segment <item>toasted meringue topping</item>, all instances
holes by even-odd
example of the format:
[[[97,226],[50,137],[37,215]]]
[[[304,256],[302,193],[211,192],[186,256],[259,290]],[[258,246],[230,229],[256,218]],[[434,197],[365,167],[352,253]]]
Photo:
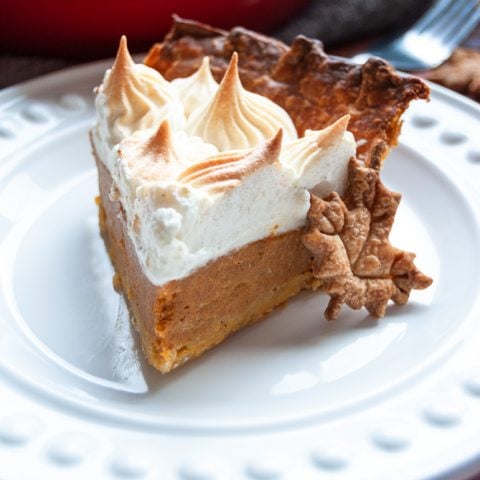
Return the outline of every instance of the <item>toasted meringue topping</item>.
[[[158,126],[164,118],[168,118],[175,129],[182,127],[185,121],[182,104],[174,87],[168,82],[155,70],[142,64],[135,64],[128,51],[126,37],[122,36],[114,65],[111,70],[107,70],[102,86],[98,89],[96,101],[97,105],[97,111],[102,112],[105,116],[104,120],[107,124],[110,145],[113,146],[129,135],[138,130],[150,128]]]
[[[119,144],[118,157],[124,163],[132,182],[137,186],[140,183],[151,181],[162,181],[174,179],[181,171],[202,159],[217,153],[217,149],[212,145],[207,144],[197,137],[189,137],[182,132],[172,132],[168,121],[164,120],[156,131],[152,129],[136,133],[125,139]]]
[[[177,179],[183,183],[188,183],[192,186],[197,188],[202,187],[213,193],[217,193],[224,192],[239,185],[242,179],[262,167],[278,161],[282,138],[282,130],[279,130],[276,136],[268,141],[264,142],[252,150],[224,152],[218,155],[211,157],[200,163],[194,164],[181,173]]]
[[[348,162],[355,151],[353,136],[346,131],[348,119],[347,115],[323,131],[308,131],[300,140],[290,118],[284,110],[266,98],[244,90],[240,82],[235,53],[219,87],[212,78],[206,57],[197,73],[169,83],[155,71],[133,63],[123,38],[112,71],[107,71],[103,85],[99,89],[96,101],[98,120],[92,132],[92,139],[97,153],[112,175],[112,200],[119,200],[125,213],[127,230],[145,274],[154,285],[162,285],[171,280],[182,278],[211,260],[259,239],[304,227],[310,203],[310,191],[320,196],[333,190],[342,194],[345,188]]]
[[[315,136],[318,147],[323,149],[328,148],[337,143],[345,133],[347,129],[350,119],[350,115],[347,114],[341,117],[336,121],[322,130],[313,130],[307,129],[305,132],[305,136]]]
[[[131,172],[132,178],[141,179],[147,181],[162,180],[163,178],[171,176],[170,172],[179,169],[178,165],[183,161],[182,156],[178,154],[174,146],[170,127],[168,121],[163,121],[157,130],[148,130],[148,137],[139,134],[131,136],[123,141],[120,146],[119,153],[119,158],[124,158]]]
[[[139,154],[147,157],[152,156],[157,162],[161,161],[165,164],[171,164],[172,162],[179,161],[179,158],[173,147],[172,140],[172,135],[170,125],[168,121],[164,120],[154,134],[148,138],[146,142],[141,145]]]
[[[353,137],[347,130],[350,115],[345,115],[333,124],[322,130],[307,130],[305,136],[284,146],[279,159],[283,164],[292,168],[299,182],[304,188],[312,189],[323,183],[322,189],[315,192],[323,195],[335,189],[339,195],[343,193],[347,171],[347,161],[355,152]]]
[[[191,115],[193,111],[205,106],[210,100],[218,89],[218,84],[212,76],[209,65],[209,57],[204,57],[200,67],[193,75],[185,78],[179,78],[172,81],[172,85],[176,88],[178,92],[183,105],[185,114],[187,118]]]
[[[234,52],[230,64],[214,97],[203,107],[193,112],[187,122],[186,131],[192,135],[200,136],[206,141],[215,145],[220,151],[253,148],[263,141],[274,136],[279,129],[283,130],[284,143],[297,138],[296,129],[289,115],[280,107],[266,97],[246,91],[241,84],[238,73],[238,55]]]

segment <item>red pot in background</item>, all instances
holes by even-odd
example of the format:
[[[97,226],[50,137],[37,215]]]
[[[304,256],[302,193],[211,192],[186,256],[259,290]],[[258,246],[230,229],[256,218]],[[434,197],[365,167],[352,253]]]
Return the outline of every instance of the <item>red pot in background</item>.
[[[266,33],[286,22],[305,6],[308,0],[242,0],[230,1],[208,0],[72,0],[3,0],[0,16],[0,47],[3,52],[34,54],[68,57],[97,58],[114,55],[120,36],[126,33],[131,51],[146,51],[153,42],[160,41],[165,33],[170,29],[172,22],[171,14],[176,13],[183,17],[205,22],[221,28],[228,28],[238,25]]]

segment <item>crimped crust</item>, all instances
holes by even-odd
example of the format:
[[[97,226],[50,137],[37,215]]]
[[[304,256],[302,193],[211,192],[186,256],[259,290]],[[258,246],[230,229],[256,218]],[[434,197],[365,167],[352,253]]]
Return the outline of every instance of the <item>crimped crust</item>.
[[[240,77],[245,88],[268,97],[284,108],[291,116],[301,136],[306,129],[322,129],[348,113],[351,117],[349,129],[354,135],[358,143],[357,155],[367,166],[371,166],[373,149],[381,148],[383,161],[388,153],[389,147],[396,145],[401,125],[401,116],[413,99],[428,99],[429,88],[418,78],[399,75],[386,61],[373,57],[363,65],[356,65],[345,60],[325,55],[321,41],[298,36],[290,47],[279,41],[239,27],[226,31],[196,22],[175,17],[173,26],[163,43],[154,45],[144,60],[147,65],[158,70],[167,80],[190,75],[199,68],[204,56],[209,55],[213,74],[217,81],[221,79],[234,52],[238,52]]]

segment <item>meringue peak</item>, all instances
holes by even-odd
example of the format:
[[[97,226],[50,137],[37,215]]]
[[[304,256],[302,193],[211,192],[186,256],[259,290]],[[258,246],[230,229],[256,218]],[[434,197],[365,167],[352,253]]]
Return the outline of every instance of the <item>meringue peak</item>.
[[[124,139],[119,144],[118,153],[120,169],[118,175],[131,178],[130,183],[136,185],[140,182],[163,181],[170,181],[175,179],[179,173],[192,164],[216,154],[218,150],[213,146],[205,143],[199,138],[188,137],[184,132],[172,130],[168,120],[164,120],[158,128],[139,131]]]
[[[215,104],[232,103],[236,102],[243,89],[239,76],[238,67],[238,56],[237,52],[233,52],[230,62],[221,81],[215,100]]]
[[[260,144],[260,145],[253,149],[245,151],[228,151],[208,158],[204,161],[193,165],[186,169],[179,175],[178,180],[183,183],[187,183],[196,188],[205,188],[212,193],[221,193],[236,187],[240,184],[242,179],[252,174],[256,171],[264,167],[278,162],[281,146],[283,133],[281,128],[273,138]]]
[[[168,120],[164,120],[154,132],[145,142],[142,146],[142,150],[143,154],[152,158],[156,161],[160,160],[164,163],[170,163],[178,161],[178,156],[174,148],[173,143],[171,128]]]
[[[125,139],[120,144],[119,155],[135,179],[143,181],[148,181],[161,180],[175,175],[175,171],[182,168],[182,160],[175,147],[170,126],[168,121],[164,120],[157,129],[153,129],[146,131],[140,131]]]
[[[183,127],[185,123],[185,118],[180,100],[174,87],[155,70],[142,64],[135,64],[128,50],[126,37],[122,36],[115,61],[111,69],[106,72],[103,83],[98,89],[96,99],[97,111],[101,112],[105,126],[106,137],[111,147],[138,130],[145,130],[159,125],[164,119],[168,118],[173,128],[178,129]]]
[[[128,50],[127,39],[125,35],[122,35],[117,52],[115,60],[107,80],[104,83],[104,93],[113,101],[122,101],[122,97],[128,85],[131,76],[135,75],[134,70],[135,64]]]
[[[238,54],[234,51],[229,65],[215,95],[204,106],[191,114],[187,121],[186,131],[191,135],[200,136],[206,141],[214,145],[221,151],[244,149],[250,149],[275,135],[279,128],[283,130],[284,141],[290,141],[297,138],[296,129],[288,113],[268,98],[249,92],[243,88],[238,71]]]
[[[210,61],[208,56],[205,56],[199,68],[193,74],[188,77],[173,79],[172,84],[177,90],[184,107],[185,114],[187,118],[196,110],[203,107],[208,102],[218,89],[218,84],[214,79],[210,69]]]
[[[305,137],[316,137],[316,143],[319,148],[327,148],[337,143],[347,130],[350,118],[350,115],[344,115],[339,119],[332,124],[321,130],[307,130],[305,133]]]
[[[263,145],[259,145],[256,149],[252,150],[258,155],[258,159],[253,162],[256,166],[255,170],[256,169],[268,164],[272,164],[278,162],[282,144],[283,136],[283,130],[280,128],[275,135],[275,136],[263,143]]]
[[[346,183],[347,165],[344,160],[355,156],[355,143],[352,134],[347,129],[350,116],[346,115],[322,130],[307,130],[302,138],[290,143],[283,148],[280,157],[281,163],[291,168],[301,186],[310,190],[315,189],[317,196],[321,196],[333,190],[342,195]]]
[[[210,58],[206,55],[202,60],[201,64],[199,68],[194,74],[195,77],[209,83],[213,83],[216,85],[218,85],[213,76],[211,72],[210,65]]]
[[[112,71],[119,70],[120,72],[125,70],[129,68],[133,68],[134,64],[133,60],[128,49],[127,38],[125,35],[122,35],[120,40],[119,45],[114,63],[112,67]]]

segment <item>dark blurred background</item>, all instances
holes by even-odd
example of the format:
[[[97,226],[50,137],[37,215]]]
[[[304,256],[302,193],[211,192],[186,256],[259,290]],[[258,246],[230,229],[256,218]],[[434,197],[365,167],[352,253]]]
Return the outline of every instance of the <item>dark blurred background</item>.
[[[226,2],[217,0],[179,0],[175,1],[147,0],[48,0],[4,0],[0,9],[0,88],[40,74],[78,63],[114,55],[120,35],[127,34],[132,52],[145,52],[155,41],[160,41],[171,25],[171,14],[174,13],[225,28],[240,25],[275,36],[289,43],[299,33],[321,39],[329,49],[403,28],[420,15],[430,4],[432,0],[281,0],[239,0]]]
[[[321,39],[325,45],[327,52],[339,55],[350,56],[365,49],[376,40],[406,29],[432,4],[432,0],[233,0],[227,2],[220,0],[100,0],[2,0],[0,11],[0,88],[8,86],[52,71],[88,61],[114,56],[120,35],[127,34],[130,50],[134,53],[146,52],[153,43],[161,40],[170,27],[172,13],[198,20],[223,28],[239,25],[274,36],[288,43],[298,34]],[[462,49],[453,57],[453,63],[439,72],[425,72],[424,76],[480,100],[480,28],[463,44],[468,50]]]

